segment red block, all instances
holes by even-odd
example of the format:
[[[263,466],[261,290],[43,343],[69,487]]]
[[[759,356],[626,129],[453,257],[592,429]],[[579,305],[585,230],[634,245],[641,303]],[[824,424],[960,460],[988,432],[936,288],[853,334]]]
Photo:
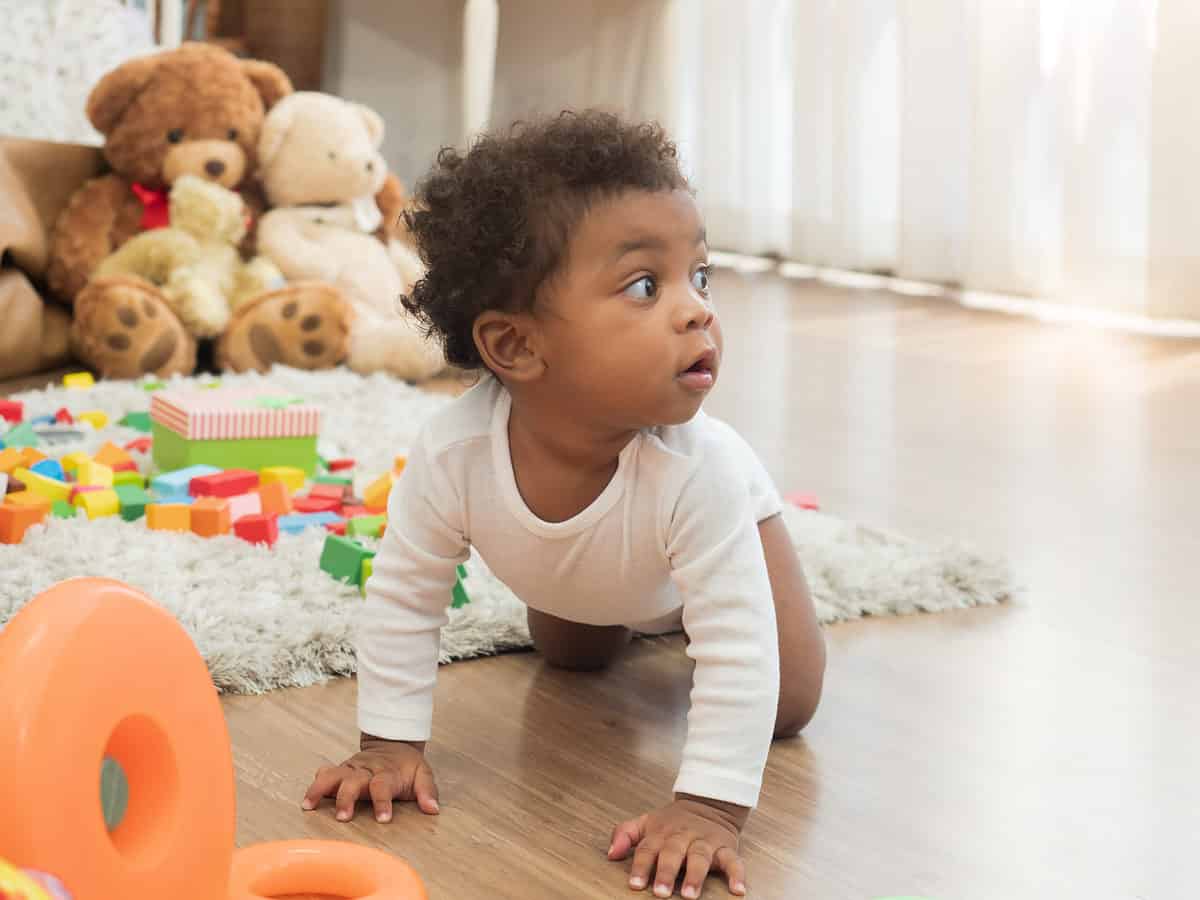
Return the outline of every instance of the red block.
[[[357,505],[348,505],[343,506],[341,515],[348,519],[360,516],[372,515],[373,513],[361,504]]]
[[[340,503],[344,501],[346,491],[345,486],[336,484],[314,484],[309,491],[309,496],[315,498],[330,498],[335,499]]]
[[[69,425],[74,423],[74,418],[66,407],[58,409],[55,415],[55,419],[56,423],[65,424]]]
[[[315,496],[294,497],[293,504],[293,510],[298,513],[328,512],[338,512],[341,508],[340,499]]]
[[[127,461],[120,462],[113,465],[111,467],[114,472],[127,471],[138,471],[136,463],[131,460],[125,460]]]
[[[324,526],[328,531],[341,536],[345,536],[347,524],[345,520],[324,523]]]
[[[69,499],[69,501],[73,506],[76,498],[79,494],[109,489],[99,485],[85,485],[73,484]]]
[[[339,471],[355,467],[355,460],[351,458],[342,458],[340,459],[330,460],[327,465],[327,469],[331,472]]]
[[[0,399],[0,418],[15,423],[20,423],[23,418],[23,403],[19,401],[15,401]]]
[[[192,496],[230,497],[249,492],[259,486],[259,476],[256,471],[231,469],[209,475],[194,477],[189,484],[189,491]]]
[[[145,453],[150,452],[152,445],[152,437],[142,437],[132,440],[125,444],[123,449],[127,451],[135,451]]]
[[[240,538],[253,544],[264,543],[272,547],[276,542],[279,534],[278,530],[277,517],[272,514],[252,514],[241,517],[233,523],[233,531]]]
[[[811,494],[800,492],[793,492],[786,495],[784,499],[789,503],[802,509],[815,510],[820,510],[819,502],[816,496]]]

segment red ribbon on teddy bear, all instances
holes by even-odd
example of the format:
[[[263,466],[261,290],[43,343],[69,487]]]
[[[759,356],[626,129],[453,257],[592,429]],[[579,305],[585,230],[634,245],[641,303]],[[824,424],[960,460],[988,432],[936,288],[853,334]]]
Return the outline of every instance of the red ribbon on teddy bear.
[[[138,183],[132,183],[131,188],[143,206],[143,210],[140,226],[142,230],[152,230],[169,226],[169,216],[168,193],[166,189],[152,189]]]

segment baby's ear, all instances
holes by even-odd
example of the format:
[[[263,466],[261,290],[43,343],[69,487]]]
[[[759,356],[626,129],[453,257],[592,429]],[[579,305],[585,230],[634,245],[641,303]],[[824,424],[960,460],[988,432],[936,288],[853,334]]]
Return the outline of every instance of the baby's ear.
[[[477,317],[473,329],[474,343],[486,367],[506,382],[530,382],[536,380],[545,371],[545,364],[540,352],[536,329],[531,318],[527,315],[508,313],[498,310],[486,310]]]

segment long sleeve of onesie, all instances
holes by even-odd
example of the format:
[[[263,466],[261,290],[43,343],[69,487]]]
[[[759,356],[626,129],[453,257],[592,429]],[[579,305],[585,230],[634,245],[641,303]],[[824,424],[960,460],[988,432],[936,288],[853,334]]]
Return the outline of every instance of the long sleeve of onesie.
[[[406,468],[392,489],[388,505],[388,523],[367,589],[367,596],[357,624],[358,704],[360,730],[390,740],[428,740],[431,732],[433,690],[437,672],[440,630],[446,624],[457,565],[468,559],[468,544],[460,525],[462,507],[448,472],[428,459],[421,439],[410,454]]]
[[[726,449],[716,449],[683,487],[674,508],[668,512],[666,543],[673,577],[683,601],[683,625],[691,641],[686,652],[695,662],[687,736],[674,791],[755,807],[773,733],[779,690],[778,640],[773,599],[754,508],[739,476],[739,464]]]

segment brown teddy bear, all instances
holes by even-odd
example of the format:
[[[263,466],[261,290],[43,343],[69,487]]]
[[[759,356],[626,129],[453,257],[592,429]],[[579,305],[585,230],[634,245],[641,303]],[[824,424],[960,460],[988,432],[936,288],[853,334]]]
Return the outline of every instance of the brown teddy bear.
[[[142,231],[168,225],[167,190],[183,174],[195,175],[240,192],[253,215],[264,206],[255,185],[256,149],[266,110],[293,90],[285,72],[270,63],[240,59],[213,45],[187,43],[178,48],[131,60],[102,77],[88,97],[87,117],[105,137],[104,155],[112,171],[80,187],[59,217],[52,236],[48,282],[52,291],[74,307],[71,341],[78,356],[105,377],[186,374],[195,369],[196,341],[155,285],[133,275],[92,277],[101,262],[130,238]],[[237,369],[263,368],[274,362],[310,369],[332,366],[345,357],[352,309],[333,285],[300,282],[246,301],[247,312],[219,339],[218,354]],[[219,346],[228,341],[231,347],[222,354]]]

